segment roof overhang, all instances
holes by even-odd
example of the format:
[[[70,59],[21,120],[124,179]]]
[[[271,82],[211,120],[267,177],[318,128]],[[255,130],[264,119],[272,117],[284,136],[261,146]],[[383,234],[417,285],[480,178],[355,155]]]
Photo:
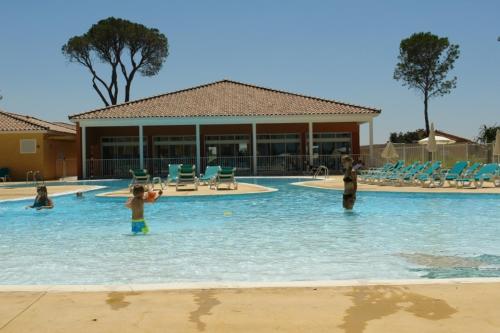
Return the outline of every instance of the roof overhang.
[[[372,113],[370,114],[347,114],[325,115],[286,116],[230,116],[190,117],[163,117],[141,118],[124,118],[102,119],[89,119],[71,120],[76,123],[79,123],[80,127],[113,127],[136,126],[158,126],[181,125],[209,125],[242,124],[254,124],[307,123],[311,122],[315,123],[336,122],[354,122],[362,124],[368,122],[379,115],[379,113]]]

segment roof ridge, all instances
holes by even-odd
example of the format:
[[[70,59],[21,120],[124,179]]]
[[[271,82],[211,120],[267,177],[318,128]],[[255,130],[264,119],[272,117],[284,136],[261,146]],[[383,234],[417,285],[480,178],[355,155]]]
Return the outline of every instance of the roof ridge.
[[[0,114],[1,113],[17,120],[36,127],[41,128],[45,130],[50,130],[50,128],[28,121],[27,120],[22,118],[23,117],[31,118],[28,116],[22,115],[9,112],[0,110]]]

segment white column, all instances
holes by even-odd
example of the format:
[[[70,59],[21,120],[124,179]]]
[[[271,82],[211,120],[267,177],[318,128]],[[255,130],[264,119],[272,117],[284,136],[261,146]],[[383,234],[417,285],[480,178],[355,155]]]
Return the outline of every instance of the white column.
[[[200,125],[198,124],[195,125],[196,129],[196,165],[197,173],[200,174],[201,174],[201,169],[200,171],[201,165],[201,151],[200,132]]]
[[[370,164],[373,164],[374,159],[374,155],[373,138],[373,119],[370,119],[369,124],[369,152]]]
[[[144,151],[143,132],[143,125],[139,125],[139,153],[140,165],[140,169],[144,169]]]
[[[256,127],[256,123],[252,123],[252,153],[253,171],[253,175],[257,175],[257,140]]]
[[[86,128],[85,126],[81,126],[81,145],[82,157],[81,155],[82,161],[82,175],[83,179],[86,179],[87,177],[87,171],[86,142]]]
[[[312,166],[314,161],[313,146],[313,123],[311,122],[309,122],[308,135],[308,145],[309,153],[310,165]]]

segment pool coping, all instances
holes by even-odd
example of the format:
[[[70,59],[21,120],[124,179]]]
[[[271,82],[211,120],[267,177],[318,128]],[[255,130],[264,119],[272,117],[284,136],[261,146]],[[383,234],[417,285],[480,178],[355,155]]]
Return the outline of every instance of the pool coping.
[[[106,188],[108,186],[92,185],[92,187],[88,189],[79,190],[75,190],[57,193],[55,194],[51,194],[50,197],[57,197],[66,195],[75,194],[79,192],[83,192],[81,193],[99,190]],[[35,195],[32,196],[17,198],[0,200],[0,203],[7,202],[13,202],[18,201],[31,200],[35,198]]]
[[[169,283],[147,284],[134,284],[72,285],[0,285],[0,292],[51,292],[55,293],[60,292],[104,292],[127,291],[166,291],[202,289],[253,289],[276,288],[320,288],[343,287],[353,287],[387,285],[439,285],[462,284],[500,283],[500,278],[452,278],[448,279],[364,279],[342,280],[273,282],[201,282]]]

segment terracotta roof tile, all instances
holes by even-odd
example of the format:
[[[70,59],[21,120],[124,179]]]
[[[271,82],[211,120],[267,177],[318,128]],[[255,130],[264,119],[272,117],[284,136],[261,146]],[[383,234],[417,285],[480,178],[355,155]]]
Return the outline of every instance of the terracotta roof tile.
[[[71,134],[75,134],[76,130],[68,127],[38,119],[30,116],[23,115],[2,111],[0,109],[0,132],[12,132],[35,131],[45,131],[62,133]]]
[[[219,116],[268,116],[346,114],[376,114],[381,113],[379,109],[354,105],[335,101],[276,90],[228,80],[223,80],[204,85],[116,105],[70,116],[71,121],[87,119],[137,118],[156,117],[196,117]]]

